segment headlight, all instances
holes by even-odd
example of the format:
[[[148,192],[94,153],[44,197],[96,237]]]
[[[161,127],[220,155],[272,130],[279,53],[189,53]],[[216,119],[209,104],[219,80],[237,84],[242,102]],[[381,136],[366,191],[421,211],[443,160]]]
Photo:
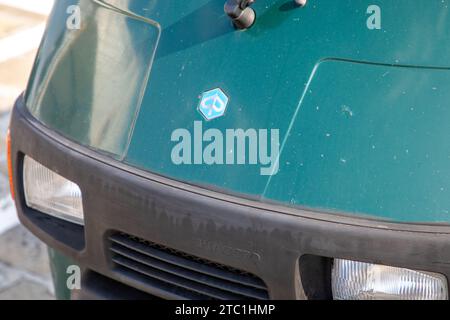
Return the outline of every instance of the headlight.
[[[25,155],[23,170],[23,179],[25,198],[26,203],[29,207],[47,214],[75,223],[83,225],[84,223],[82,201],[82,197],[80,189],[77,185],[47,168],[31,158]]]
[[[407,269],[339,259],[335,259],[332,272],[332,289],[334,299],[341,300],[377,300],[381,299],[392,300],[444,300],[448,299],[448,294],[447,281],[445,276],[434,273],[418,271]]]

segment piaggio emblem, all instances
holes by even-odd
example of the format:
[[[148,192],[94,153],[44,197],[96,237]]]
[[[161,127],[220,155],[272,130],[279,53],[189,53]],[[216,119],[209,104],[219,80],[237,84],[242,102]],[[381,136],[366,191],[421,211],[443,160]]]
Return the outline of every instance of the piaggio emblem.
[[[218,88],[205,92],[201,95],[201,99],[199,104],[198,109],[205,119],[209,121],[210,120],[223,116],[226,110],[229,100],[228,96],[219,88]]]

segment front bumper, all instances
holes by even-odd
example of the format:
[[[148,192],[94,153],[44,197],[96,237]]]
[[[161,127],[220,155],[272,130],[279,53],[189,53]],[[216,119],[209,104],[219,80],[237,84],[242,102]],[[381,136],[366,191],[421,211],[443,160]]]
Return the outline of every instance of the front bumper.
[[[20,97],[13,111],[10,128],[12,144],[13,173],[18,214],[22,223],[48,245],[74,260],[83,270],[83,287],[76,297],[100,298],[108,296],[115,284],[122,294],[113,298],[141,297],[136,292],[169,299],[181,299],[186,298],[178,292],[134,280],[117,271],[112,264],[108,239],[113,232],[122,232],[204,259],[251,273],[264,281],[271,299],[331,299],[330,282],[330,258],[343,258],[440,273],[450,278],[450,226],[400,224],[363,219],[290,208],[243,199],[168,179],[136,169],[80,146],[62,137],[31,118]],[[76,226],[30,209],[25,204],[22,185],[22,162],[24,153],[79,185],[83,195],[85,227]],[[93,290],[99,280],[91,274],[97,275],[109,283]],[[130,294],[125,288],[132,287],[138,289]]]

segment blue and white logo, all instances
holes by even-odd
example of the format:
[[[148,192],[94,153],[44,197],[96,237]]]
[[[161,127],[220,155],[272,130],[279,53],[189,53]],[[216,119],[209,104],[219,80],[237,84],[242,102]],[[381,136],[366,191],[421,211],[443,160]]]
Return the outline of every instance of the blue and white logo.
[[[226,110],[229,100],[229,99],[226,95],[220,88],[217,88],[212,90],[205,92],[201,95],[201,99],[199,104],[198,109],[207,121],[223,116]]]

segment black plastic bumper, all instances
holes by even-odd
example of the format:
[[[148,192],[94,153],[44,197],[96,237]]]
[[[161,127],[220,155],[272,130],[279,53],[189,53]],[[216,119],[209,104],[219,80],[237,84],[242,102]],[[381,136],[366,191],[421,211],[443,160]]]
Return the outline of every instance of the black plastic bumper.
[[[75,144],[43,126],[31,117],[19,97],[12,115],[11,126],[12,151],[16,200],[19,217],[23,224],[47,244],[73,259],[87,272],[94,272],[110,279],[159,297],[173,299],[184,298],[176,293],[133,280],[116,271],[112,266],[108,238],[113,231],[123,232],[188,254],[252,273],[266,282],[270,299],[299,299],[330,298],[330,259],[335,257],[390,265],[440,273],[450,277],[450,226],[397,224],[294,209],[239,198],[185,184],[136,169]],[[22,184],[22,161],[25,154],[78,184],[82,191],[86,227],[79,227],[32,210],[25,205]]]

